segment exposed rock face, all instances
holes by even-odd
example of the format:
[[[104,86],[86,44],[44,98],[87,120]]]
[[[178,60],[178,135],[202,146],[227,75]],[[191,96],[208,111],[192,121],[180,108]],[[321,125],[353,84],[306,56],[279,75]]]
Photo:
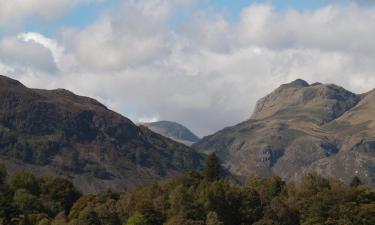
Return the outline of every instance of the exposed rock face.
[[[129,187],[140,185],[153,180],[175,175],[185,171],[199,168],[202,156],[184,145],[175,142],[151,131],[145,127],[138,127],[128,119],[108,109],[94,99],[78,96],[66,90],[47,90],[29,89],[17,81],[1,76],[0,81],[0,158],[6,165],[11,173],[17,170],[27,170],[39,175],[61,175],[73,181],[75,185],[84,192],[93,192],[110,190],[117,191],[122,191]]]
[[[336,176],[347,182],[356,174],[368,183],[375,186],[375,91],[361,95],[357,95],[335,85],[330,84],[326,85],[318,83],[311,85],[304,81],[298,80],[291,83],[282,85],[270,94],[258,101],[255,111],[249,120],[235,126],[224,129],[210,136],[204,138],[192,147],[202,152],[217,152],[221,157],[229,170],[238,175],[246,175],[255,174],[263,176],[270,176],[277,175],[289,180],[295,180],[308,171],[315,171],[326,176]]]
[[[251,118],[257,120],[265,119],[270,116],[280,118],[289,117],[292,115],[296,117],[304,117],[303,119],[322,124],[331,121],[340,116],[349,109],[356,105],[360,99],[360,97],[342,88],[335,85],[316,85],[310,86],[305,82],[298,80],[289,84],[285,84],[280,87],[270,94],[258,101],[255,111]]]
[[[175,122],[165,121],[157,121],[159,122],[147,123],[141,124],[147,127],[153,131],[162,135],[166,137],[168,137],[176,141],[180,142],[189,146],[198,141],[199,141],[199,137],[197,136],[184,126]]]

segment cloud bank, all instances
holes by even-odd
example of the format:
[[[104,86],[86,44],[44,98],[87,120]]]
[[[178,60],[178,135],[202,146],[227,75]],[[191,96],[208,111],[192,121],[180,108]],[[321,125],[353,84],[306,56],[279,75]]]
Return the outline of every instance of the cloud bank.
[[[67,88],[79,94],[97,98],[113,109],[136,121],[160,119],[180,122],[186,125],[199,135],[206,135],[249,118],[257,100],[281,84],[299,78],[312,82],[318,81],[339,84],[352,91],[359,93],[367,91],[375,87],[375,43],[372,39],[375,35],[375,9],[354,4],[338,5],[334,4],[312,11],[299,11],[291,9],[286,11],[278,11],[269,4],[253,4],[243,9],[239,19],[234,21],[226,18],[223,14],[204,11],[196,7],[194,1],[182,1],[151,0],[147,1],[126,1],[119,7],[110,11],[89,26],[82,29],[66,29],[55,37],[48,37],[35,33],[22,33],[0,39],[0,72],[18,79],[32,87],[47,88]],[[176,13],[188,9],[188,17],[182,20],[176,20]],[[76,2],[71,0],[66,5]]]

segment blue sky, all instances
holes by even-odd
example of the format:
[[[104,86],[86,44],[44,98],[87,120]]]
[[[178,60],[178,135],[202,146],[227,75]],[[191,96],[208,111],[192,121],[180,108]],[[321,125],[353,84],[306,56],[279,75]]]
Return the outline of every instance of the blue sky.
[[[34,17],[30,18],[25,22],[23,31],[39,32],[47,36],[54,36],[55,33],[61,29],[66,27],[81,28],[93,23],[102,13],[121,4],[122,0],[105,0],[101,2],[83,5],[76,7],[68,11],[63,17],[53,21],[46,22]],[[217,13],[221,13],[226,16],[228,20],[237,20],[242,9],[252,4],[263,3],[271,4],[276,10],[282,10],[293,9],[301,11],[311,11],[324,6],[333,2],[332,0],[275,0],[273,1],[267,0],[200,0],[197,7],[201,9],[201,10],[214,12]],[[176,13],[176,22],[183,20],[184,11]],[[344,4],[350,2],[350,0],[340,0],[335,2],[337,3]]]
[[[271,4],[276,8],[280,10],[289,9],[287,8],[292,8],[300,10],[313,10],[317,8],[321,7],[333,1],[321,0],[275,0],[273,1],[239,0],[232,1],[228,0],[212,0],[208,2],[215,7],[215,8],[226,11],[232,16],[238,15],[241,10],[245,7],[251,4],[258,3],[267,3]]]
[[[120,0],[107,0],[97,3],[93,3],[79,6],[71,9],[63,17],[53,21],[47,22],[39,19],[35,17],[31,18],[26,22],[24,30],[34,32],[38,32],[48,36],[51,36],[55,34],[55,32],[62,28],[68,27],[81,28],[86,26],[92,23],[106,10],[115,6],[120,3]]]

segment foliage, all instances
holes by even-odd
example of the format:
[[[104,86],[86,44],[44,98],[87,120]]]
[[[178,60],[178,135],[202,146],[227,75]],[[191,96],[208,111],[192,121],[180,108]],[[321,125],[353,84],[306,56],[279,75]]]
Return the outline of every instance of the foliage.
[[[209,154],[205,161],[205,165],[203,169],[203,174],[205,178],[209,181],[213,181],[219,179],[221,179],[220,178],[222,174],[222,170],[220,160],[215,153],[210,153],[212,154]]]
[[[220,220],[216,212],[209,212],[207,215],[206,221],[206,225],[224,225],[224,223],[220,221]]]
[[[70,209],[75,202],[80,198],[81,194],[76,190],[71,182],[62,178],[38,178],[31,174],[23,171],[16,173],[9,177],[4,166],[0,164],[0,176],[2,181],[0,184],[0,224],[7,224],[11,225],[16,224],[47,225],[51,225],[51,219],[61,213],[65,215],[69,213]],[[62,223],[54,223],[57,224],[64,224]]]
[[[146,218],[145,216],[138,212],[135,212],[128,220],[126,224],[127,225],[148,225],[149,223]]]
[[[359,187],[357,186],[362,185],[362,183],[359,177],[358,176],[354,176],[350,184],[351,187]]]
[[[375,224],[375,193],[355,178],[351,185],[347,185],[338,180],[324,178],[316,174],[308,174],[295,184],[287,184],[278,177],[262,178],[252,177],[247,180],[246,184],[240,185],[220,176],[206,176],[217,173],[207,173],[207,167],[201,172],[190,172],[176,178],[165,181],[157,182],[122,193],[110,193],[90,194],[81,196],[70,182],[61,178],[38,178],[26,172],[21,172],[8,177],[5,168],[0,165],[0,173],[3,181],[0,185],[0,219],[1,224],[17,225],[21,224],[36,225],[251,225],[321,225],[362,225]],[[207,161],[208,165],[217,165],[211,161]]]

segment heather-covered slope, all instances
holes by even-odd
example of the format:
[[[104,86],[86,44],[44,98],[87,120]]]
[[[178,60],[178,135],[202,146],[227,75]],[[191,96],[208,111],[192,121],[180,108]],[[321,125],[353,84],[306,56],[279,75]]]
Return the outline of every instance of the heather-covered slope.
[[[228,168],[235,174],[244,175],[256,174],[264,176],[278,175],[285,179],[294,180],[302,176],[305,172],[313,170],[325,176],[336,176],[348,182],[354,175],[358,175],[369,184],[375,185],[375,94],[371,92],[363,95],[357,95],[335,85],[317,83],[310,85],[302,80],[297,80],[291,83],[282,85],[270,94],[258,101],[255,111],[249,120],[235,126],[227,128],[203,139],[193,147],[202,152],[217,152],[221,157]]]
[[[174,140],[185,144],[190,146],[191,145],[196,142],[199,141],[199,137],[198,137],[187,128],[184,126],[175,122],[165,121],[160,121],[156,122],[148,123],[141,124],[147,127],[153,131],[162,135],[166,137],[168,137]]]
[[[85,192],[93,192],[110,190],[119,191],[164,177],[173,176],[184,171],[200,168],[201,155],[189,148],[153,132],[144,127],[138,127],[128,119],[108,109],[94,99],[78,96],[66,90],[45,90],[29,89],[17,81],[1,76],[0,81],[0,158],[6,165],[10,173],[19,170],[27,170],[39,175],[61,175],[72,180],[77,187]]]

